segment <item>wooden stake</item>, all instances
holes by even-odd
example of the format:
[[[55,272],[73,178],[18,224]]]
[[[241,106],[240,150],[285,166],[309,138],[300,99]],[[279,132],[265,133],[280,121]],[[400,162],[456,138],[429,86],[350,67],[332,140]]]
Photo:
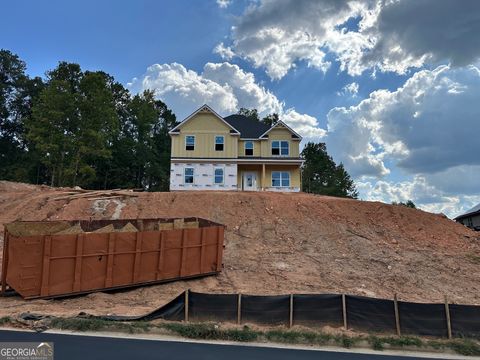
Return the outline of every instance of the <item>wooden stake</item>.
[[[242,297],[241,293],[238,294],[237,309],[237,324],[241,324],[241,297]]]
[[[342,294],[342,305],[343,313],[344,329],[346,330],[348,329],[347,318],[346,298],[345,294]]]
[[[189,290],[188,288],[185,292],[185,306],[184,304],[185,312],[185,322],[188,322],[189,320]]]
[[[289,327],[291,328],[293,325],[293,294],[290,294],[290,303],[289,320]]]
[[[451,321],[450,316],[449,305],[447,296],[445,296],[445,309],[447,325],[447,330],[448,338],[450,339],[452,338]]]
[[[397,294],[395,292],[394,297],[394,305],[395,319],[397,335],[400,336],[401,336],[400,320],[399,313],[398,302],[397,298]]]

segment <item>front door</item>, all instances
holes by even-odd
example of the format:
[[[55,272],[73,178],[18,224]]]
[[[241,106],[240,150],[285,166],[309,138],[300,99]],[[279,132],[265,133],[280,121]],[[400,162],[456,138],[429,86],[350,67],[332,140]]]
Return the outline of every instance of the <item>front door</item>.
[[[255,172],[244,172],[243,175],[243,190],[246,191],[257,191],[257,177]]]

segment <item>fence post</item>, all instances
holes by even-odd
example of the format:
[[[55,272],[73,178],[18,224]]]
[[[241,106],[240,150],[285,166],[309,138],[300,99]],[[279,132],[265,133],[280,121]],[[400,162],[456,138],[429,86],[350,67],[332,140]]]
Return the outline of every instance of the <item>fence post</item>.
[[[293,303],[294,297],[293,299],[293,294],[290,294],[290,303],[289,320],[289,327],[291,328],[293,325]]]
[[[445,296],[445,310],[447,326],[447,330],[448,338],[451,339],[452,337],[451,321],[450,316],[449,305],[447,296]]]
[[[242,297],[241,293],[238,294],[237,309],[237,324],[241,324],[241,297]]]
[[[401,336],[400,320],[398,304],[397,295],[395,292],[394,297],[394,305],[395,319],[397,335],[400,336]]]
[[[346,298],[345,294],[342,294],[342,310],[343,315],[344,329],[346,330],[348,329],[347,318]]]
[[[184,307],[185,311],[184,316],[185,322],[188,322],[189,320],[189,289],[186,289],[184,295],[185,293],[185,303]]]

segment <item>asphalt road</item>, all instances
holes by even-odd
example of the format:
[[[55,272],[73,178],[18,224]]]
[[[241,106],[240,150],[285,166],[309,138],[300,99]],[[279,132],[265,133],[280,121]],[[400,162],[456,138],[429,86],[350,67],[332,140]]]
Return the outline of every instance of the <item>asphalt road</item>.
[[[54,342],[54,360],[97,359],[126,359],[131,360],[156,359],[181,360],[179,359],[198,360],[208,359],[217,360],[222,359],[235,360],[254,359],[277,360],[292,359],[305,360],[309,359],[321,360],[325,359],[332,360],[365,360],[369,359],[376,360],[411,360],[420,358],[396,356],[336,352],[247,346],[195,343],[176,341],[164,341],[88,336],[79,336],[73,335],[0,330],[0,342],[11,341],[25,341]]]

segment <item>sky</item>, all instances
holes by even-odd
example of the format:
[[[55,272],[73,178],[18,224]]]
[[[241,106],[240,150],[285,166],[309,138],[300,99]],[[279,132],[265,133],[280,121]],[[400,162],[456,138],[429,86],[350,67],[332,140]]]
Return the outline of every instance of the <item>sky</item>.
[[[423,210],[456,216],[480,202],[480,1],[474,0],[213,0],[139,1],[113,0],[51,1],[19,0],[3,3],[0,27],[0,47],[16,53],[26,62],[29,75],[43,77],[61,61],[78,62],[84,70],[104,70],[134,93],[150,89],[171,108],[180,121],[206,102],[223,116],[235,113],[240,107],[257,108],[262,116],[275,112],[307,141],[324,142],[336,162],[343,163],[356,182],[361,199],[387,202],[412,200]]]

